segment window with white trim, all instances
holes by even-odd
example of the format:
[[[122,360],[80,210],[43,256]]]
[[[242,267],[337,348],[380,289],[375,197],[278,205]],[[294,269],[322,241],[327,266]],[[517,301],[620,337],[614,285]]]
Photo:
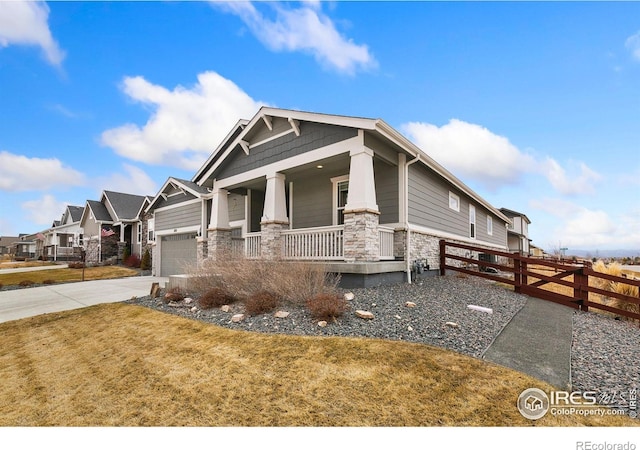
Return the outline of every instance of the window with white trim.
[[[344,210],[347,203],[348,195],[348,188],[349,178],[348,175],[337,177],[331,179],[333,186],[333,225],[340,225],[344,224]]]
[[[476,211],[474,206],[473,205],[469,205],[469,214],[470,234],[470,238],[475,239],[476,237]]]
[[[143,223],[139,222],[137,224],[137,243],[141,243],[142,239],[142,224]]]
[[[460,211],[460,197],[452,192],[449,192],[449,208],[454,210],[458,212]]]
[[[493,235],[493,221],[491,216],[487,216],[487,234],[489,235]]]
[[[148,219],[148,242],[151,242],[155,241],[154,228],[154,219]]]

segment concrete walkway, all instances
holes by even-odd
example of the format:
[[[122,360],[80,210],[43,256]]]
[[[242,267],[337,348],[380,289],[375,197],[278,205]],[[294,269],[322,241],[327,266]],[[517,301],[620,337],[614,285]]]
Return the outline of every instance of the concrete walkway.
[[[25,272],[33,272],[37,271],[48,270],[63,269],[68,268],[68,264],[57,264],[55,265],[48,265],[29,267],[22,267],[14,268],[0,269],[0,274],[18,273]]]
[[[512,319],[484,354],[482,358],[495,363],[524,373],[547,382],[558,388],[569,390],[571,382],[571,355],[572,333],[572,318],[575,310],[569,307],[536,298],[528,297],[525,305]]]
[[[49,313],[81,308],[98,304],[124,301],[134,296],[141,297],[149,294],[153,282],[159,282],[162,289],[169,279],[164,277],[140,276],[126,278],[68,283],[31,288],[0,291],[0,323],[34,316]]]

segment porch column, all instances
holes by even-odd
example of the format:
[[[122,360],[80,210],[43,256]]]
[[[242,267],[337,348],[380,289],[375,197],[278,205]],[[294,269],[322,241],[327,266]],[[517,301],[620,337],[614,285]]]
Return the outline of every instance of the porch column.
[[[350,165],[348,199],[344,211],[344,257],[346,262],[365,261],[379,261],[379,235],[378,231],[379,219],[379,210],[376,201],[376,196],[373,163],[373,150],[363,146],[350,151]]]
[[[285,175],[280,173],[267,174],[267,179],[263,215],[261,219],[261,254],[264,259],[276,259],[281,257],[283,252],[283,242],[281,236],[282,231],[288,228],[289,221],[287,216],[286,209]]]
[[[209,258],[217,259],[220,256],[229,254],[231,250],[231,231],[229,223],[228,206],[228,191],[225,189],[218,188],[213,190],[212,195],[212,206],[211,217],[208,230],[207,254]],[[202,242],[200,251],[204,257],[204,242]]]

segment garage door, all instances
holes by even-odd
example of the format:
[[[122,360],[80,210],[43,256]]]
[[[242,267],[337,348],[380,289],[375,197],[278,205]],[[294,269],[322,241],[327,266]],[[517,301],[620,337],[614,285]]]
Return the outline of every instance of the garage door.
[[[197,245],[195,233],[181,234],[161,237],[161,276],[165,277],[171,275],[181,274],[185,273],[188,266],[194,266],[197,261]]]

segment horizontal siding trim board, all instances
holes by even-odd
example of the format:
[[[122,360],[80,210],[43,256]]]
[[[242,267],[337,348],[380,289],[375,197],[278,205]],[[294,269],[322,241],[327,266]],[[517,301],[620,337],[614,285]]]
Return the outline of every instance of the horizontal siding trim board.
[[[194,198],[193,199],[163,207],[155,208],[154,211],[157,212],[161,212],[182,207],[188,205],[192,204],[201,203],[203,199]]]
[[[156,230],[155,233],[156,236],[161,237],[176,234],[192,233],[196,233],[200,234],[201,230],[201,226],[189,226],[187,227],[181,227],[173,229]]]
[[[462,243],[495,248],[504,250],[507,249],[506,240],[504,245],[497,244],[479,239],[473,239],[435,229],[413,224],[409,224],[409,231],[434,236],[436,237],[458,241]]]

